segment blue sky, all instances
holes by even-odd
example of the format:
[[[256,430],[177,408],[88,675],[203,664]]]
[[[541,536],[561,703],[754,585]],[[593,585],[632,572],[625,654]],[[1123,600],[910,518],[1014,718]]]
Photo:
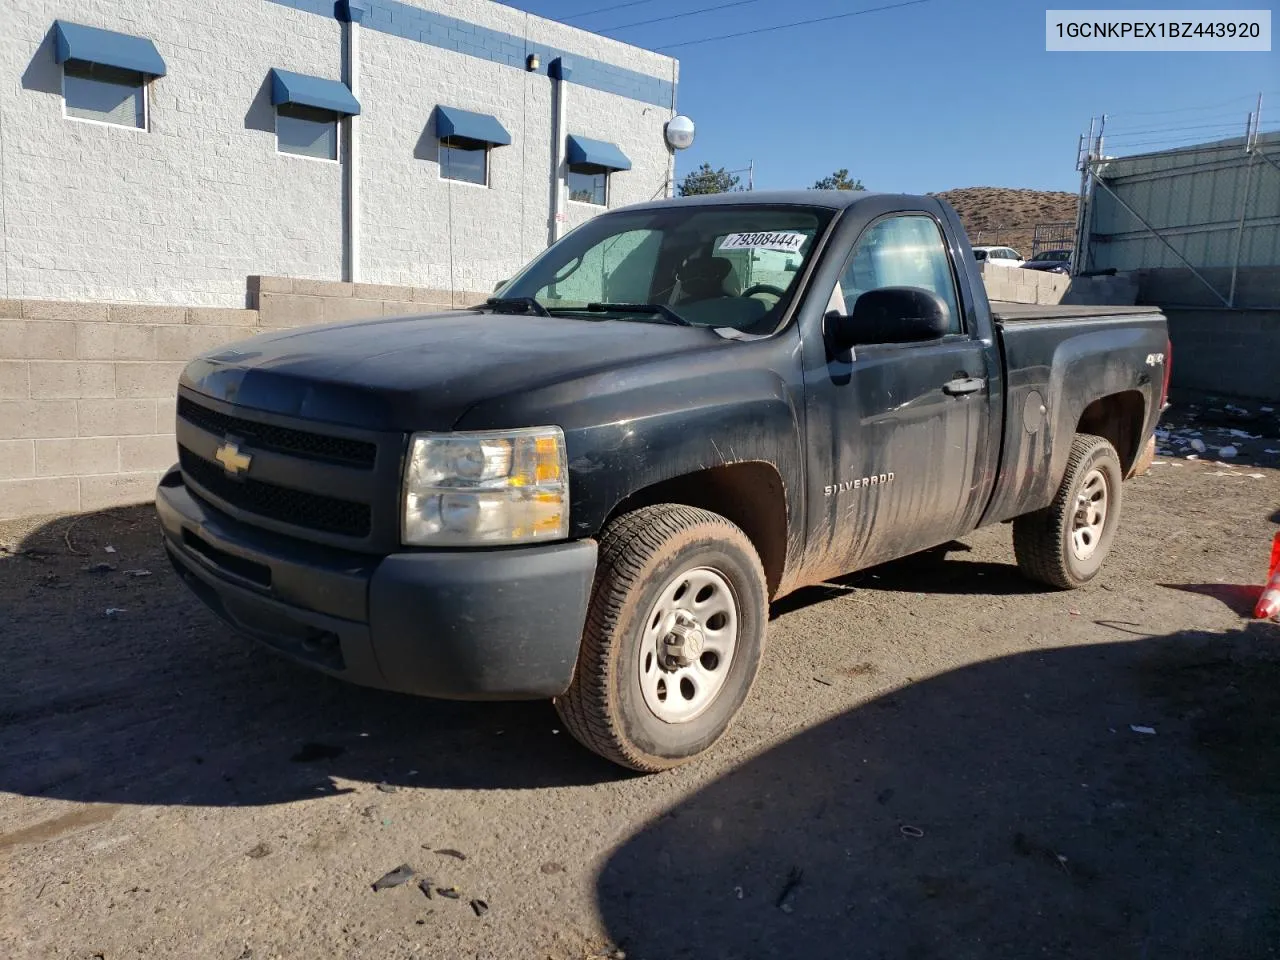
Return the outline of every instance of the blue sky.
[[[697,123],[696,144],[678,157],[678,177],[704,161],[734,170],[755,160],[755,188],[803,187],[843,166],[872,190],[923,192],[970,185],[1078,190],[1079,177],[1073,166],[1078,135],[1088,129],[1090,117],[1108,113],[1109,154],[1135,153],[1170,145],[1242,134],[1258,93],[1264,91],[1263,130],[1280,130],[1280,49],[1267,53],[1046,53],[1044,5],[1018,0],[928,0],[923,4],[820,24],[665,50],[681,60],[678,108]],[[652,0],[581,18],[573,15],[614,5],[624,0],[506,0],[506,4],[648,48],[883,5],[891,0],[752,0],[727,9],[623,30],[614,27],[716,5],[729,0]],[[1107,4],[1108,9],[1204,9],[1211,3]],[[1053,4],[1054,8],[1096,9],[1104,4]],[[1270,4],[1237,3],[1236,8],[1268,9]]]

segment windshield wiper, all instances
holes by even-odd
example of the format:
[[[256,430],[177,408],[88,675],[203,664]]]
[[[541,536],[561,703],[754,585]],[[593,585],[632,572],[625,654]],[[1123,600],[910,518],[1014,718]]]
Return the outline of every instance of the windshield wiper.
[[[546,308],[533,297],[512,297],[506,298],[492,297],[485,300],[485,305],[496,310],[502,307],[523,307],[525,312],[532,309],[535,314],[545,317],[551,316]]]
[[[692,323],[668,307],[658,304],[616,303],[590,303],[584,308],[590,312],[609,312],[643,314],[650,314],[662,317],[667,322],[684,326],[692,326]]]

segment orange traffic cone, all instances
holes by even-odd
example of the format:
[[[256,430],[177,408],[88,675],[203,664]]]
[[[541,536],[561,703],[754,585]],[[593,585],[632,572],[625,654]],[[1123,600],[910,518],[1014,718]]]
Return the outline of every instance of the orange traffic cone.
[[[1266,619],[1280,616],[1280,532],[1278,532],[1274,540],[1269,570],[1269,580],[1260,597],[1254,612],[1255,618]]]

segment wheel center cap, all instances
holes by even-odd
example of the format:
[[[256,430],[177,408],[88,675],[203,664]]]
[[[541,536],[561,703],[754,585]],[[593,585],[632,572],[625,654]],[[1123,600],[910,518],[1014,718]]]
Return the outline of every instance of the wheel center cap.
[[[667,669],[677,669],[689,666],[700,658],[704,649],[705,637],[695,618],[683,611],[677,611],[662,641]]]

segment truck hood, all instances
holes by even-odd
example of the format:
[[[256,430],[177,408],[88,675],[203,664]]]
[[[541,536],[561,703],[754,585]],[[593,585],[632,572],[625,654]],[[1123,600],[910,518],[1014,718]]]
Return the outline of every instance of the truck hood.
[[[261,411],[377,430],[448,430],[475,403],[669,355],[729,347],[732,342],[706,327],[688,327],[629,320],[593,320],[455,311],[443,314],[371,320],[295,329],[262,335],[207,352],[189,363],[180,379],[183,386],[210,397]]]

